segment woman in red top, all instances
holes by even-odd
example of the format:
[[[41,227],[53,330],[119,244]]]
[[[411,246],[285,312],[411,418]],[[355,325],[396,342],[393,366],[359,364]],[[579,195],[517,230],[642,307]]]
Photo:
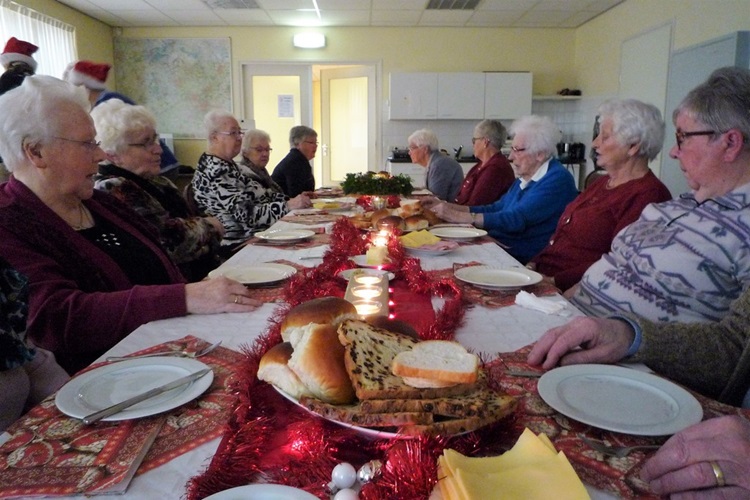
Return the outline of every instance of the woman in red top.
[[[667,187],[649,170],[648,163],[660,153],[664,138],[664,123],[659,110],[652,105],[631,99],[606,101],[598,109],[600,132],[591,145],[596,152],[596,161],[608,174],[595,182],[566,207],[548,244],[537,256],[530,261],[529,266],[551,279],[561,291],[568,290],[578,282],[588,267],[609,251],[614,236],[622,229],[637,219],[646,204],[670,200],[671,196]]]
[[[515,180],[515,175],[508,159],[501,153],[501,149],[507,137],[507,131],[500,121],[485,119],[475,126],[472,141],[474,154],[480,161],[467,174],[455,201],[456,204],[468,206],[486,205],[495,202],[508,190]]]

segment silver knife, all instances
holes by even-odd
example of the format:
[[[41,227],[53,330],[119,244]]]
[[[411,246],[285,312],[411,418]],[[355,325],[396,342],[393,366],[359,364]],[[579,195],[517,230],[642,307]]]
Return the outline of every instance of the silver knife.
[[[103,409],[84,417],[82,420],[84,424],[89,425],[102,419],[117,413],[131,406],[160,394],[199,379],[211,371],[211,367],[203,369],[143,393],[132,397],[126,400]]]

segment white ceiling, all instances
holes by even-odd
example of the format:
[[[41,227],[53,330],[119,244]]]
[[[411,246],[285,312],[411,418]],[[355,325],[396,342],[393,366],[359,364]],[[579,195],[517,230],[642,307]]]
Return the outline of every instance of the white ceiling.
[[[112,26],[121,27],[165,26],[381,26],[547,28],[576,28],[625,0],[479,0],[474,10],[442,10],[427,9],[428,0],[57,0],[62,3]],[[467,0],[437,0],[443,7],[465,4]]]

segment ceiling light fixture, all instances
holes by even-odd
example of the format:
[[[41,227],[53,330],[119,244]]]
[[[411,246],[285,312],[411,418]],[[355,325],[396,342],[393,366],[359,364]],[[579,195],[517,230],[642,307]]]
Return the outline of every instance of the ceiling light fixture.
[[[294,47],[301,48],[321,48],[326,46],[326,40],[324,35],[320,33],[307,32],[305,33],[299,33],[294,35],[293,40]]]

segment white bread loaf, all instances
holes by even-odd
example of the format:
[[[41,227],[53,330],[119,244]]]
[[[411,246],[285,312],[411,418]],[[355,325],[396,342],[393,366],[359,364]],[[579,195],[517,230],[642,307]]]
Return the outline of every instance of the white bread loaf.
[[[282,340],[291,342],[292,346],[296,348],[297,341],[309,331],[313,324],[330,324],[336,326],[346,319],[354,319],[358,318],[356,309],[350,302],[338,297],[323,297],[310,300],[300,304],[291,309],[281,324],[281,332]]]
[[[370,218],[372,228],[377,228],[377,224],[380,219],[393,215],[392,211],[386,208],[382,208],[373,212]]]
[[[474,383],[477,378],[479,361],[477,356],[467,352],[465,348],[457,342],[440,340],[418,342],[409,350],[399,353],[394,357],[391,367],[394,374],[404,378],[405,383],[413,382],[421,383],[415,387],[435,387],[429,384],[429,380],[437,384],[455,384]],[[436,385],[441,388],[446,385]]]
[[[312,395],[312,392],[304,385],[293,371],[288,366],[288,362],[293,352],[293,348],[289,342],[282,342],[267,351],[260,360],[258,372],[258,379],[268,382],[291,396],[298,399],[304,396]]]
[[[404,218],[414,215],[421,214],[423,210],[422,204],[420,200],[403,200],[400,202],[400,206],[396,211],[397,214]]]
[[[414,215],[404,218],[405,229],[412,231],[427,229],[429,226],[429,221],[425,216],[421,215]]]
[[[355,393],[346,368],[344,358],[344,346],[339,342],[336,327],[330,324],[322,325],[315,324],[298,340],[287,365],[307,388],[312,396],[325,402],[333,404],[347,404],[355,401]]]

